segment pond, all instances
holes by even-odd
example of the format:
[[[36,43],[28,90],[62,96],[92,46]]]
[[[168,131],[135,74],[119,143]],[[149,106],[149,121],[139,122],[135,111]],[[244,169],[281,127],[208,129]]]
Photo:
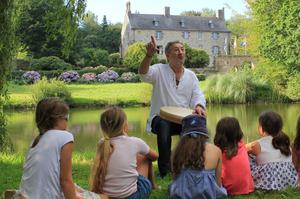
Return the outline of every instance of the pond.
[[[258,121],[258,117],[260,113],[266,110],[272,110],[280,113],[284,121],[284,132],[288,134],[292,140],[294,139],[297,119],[300,114],[300,104],[255,104],[247,105],[209,105],[207,108],[207,113],[208,117],[207,121],[207,125],[210,132],[210,140],[213,140],[216,125],[219,119],[225,116],[232,116],[238,119],[244,133],[244,137],[245,143],[259,138],[257,131]],[[69,127],[69,131],[73,133],[75,138],[74,151],[80,152],[91,151],[95,151],[98,140],[101,138],[101,133],[99,125],[99,117],[104,109],[92,108],[87,109],[72,109],[70,113]],[[7,126],[9,137],[13,144],[15,151],[23,153],[27,151],[29,145],[34,138],[38,133],[34,123],[34,111],[7,111]],[[146,141],[152,148],[157,149],[156,144],[156,136],[145,132],[146,121],[149,111],[149,107],[140,107],[136,108],[124,108],[128,118],[129,124],[129,134],[133,136],[139,137]],[[175,146],[179,136],[174,136],[172,145]]]

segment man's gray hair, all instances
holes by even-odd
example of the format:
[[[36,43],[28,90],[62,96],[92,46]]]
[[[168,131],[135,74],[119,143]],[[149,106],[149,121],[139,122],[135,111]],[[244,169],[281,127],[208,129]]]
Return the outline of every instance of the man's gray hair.
[[[169,53],[170,51],[170,49],[173,44],[177,44],[178,43],[182,45],[183,45],[183,43],[177,40],[178,41],[174,41],[168,42],[165,48],[165,53]]]

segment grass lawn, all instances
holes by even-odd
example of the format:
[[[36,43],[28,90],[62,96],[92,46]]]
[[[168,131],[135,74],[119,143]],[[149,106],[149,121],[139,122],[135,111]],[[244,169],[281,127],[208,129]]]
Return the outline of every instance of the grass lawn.
[[[0,154],[0,193],[7,189],[12,189],[10,188],[18,189],[19,185],[22,174],[22,166],[24,159],[24,154]],[[88,186],[90,172],[91,170],[90,168],[93,161],[94,152],[87,152],[83,153],[73,153],[73,177],[75,182],[79,185],[87,189],[88,189],[89,185]],[[294,189],[290,188],[282,191],[271,191],[267,192],[261,191],[256,191],[251,194],[243,196],[231,196],[228,198],[239,199],[295,199],[300,198],[300,188]],[[154,190],[151,195],[150,199],[158,199],[167,198],[167,188],[171,181],[171,177],[167,177],[162,180],[160,179],[157,180],[158,185],[162,188],[159,190]],[[155,162],[154,169],[157,174],[157,166]]]
[[[117,105],[125,106],[144,105],[149,105],[150,103],[152,87],[150,84],[144,83],[110,83],[106,84],[70,84],[66,87],[70,90],[73,101],[71,106],[94,106]],[[10,84],[8,88],[8,93],[9,99],[5,103],[5,107],[34,107],[34,102],[32,96],[32,85],[22,85]],[[204,85],[204,81],[199,84],[203,90]]]

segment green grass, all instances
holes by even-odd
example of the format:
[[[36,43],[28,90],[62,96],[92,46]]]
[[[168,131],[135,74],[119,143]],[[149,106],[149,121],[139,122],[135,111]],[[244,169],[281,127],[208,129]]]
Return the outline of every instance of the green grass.
[[[18,189],[20,181],[22,174],[22,167],[24,160],[24,154],[6,154],[0,153],[0,193],[7,189]],[[82,187],[88,189],[89,185],[89,177],[91,169],[91,165],[93,161],[94,152],[86,152],[82,153],[73,153],[73,177],[75,182]],[[263,191],[256,191],[252,194],[241,196],[231,196],[228,198],[237,199],[296,199],[300,199],[300,188],[295,189],[289,188],[282,191],[271,191],[267,192]],[[154,190],[151,195],[150,199],[156,199],[167,198],[167,188],[171,181],[171,177],[169,176],[163,179],[158,179],[157,184],[162,188],[159,190]],[[157,166],[158,165],[154,164],[154,170],[157,175]]]
[[[117,105],[125,106],[146,105],[150,105],[152,86],[146,83],[111,83],[107,84],[72,84],[66,85],[71,92],[72,100],[71,106],[77,107],[94,106]],[[23,108],[30,107],[34,107],[34,102],[32,97],[32,93],[33,85],[22,85],[10,84],[8,88],[8,93],[9,99],[5,103],[5,108],[14,107],[18,107]],[[203,89],[205,83],[201,81],[200,85]]]

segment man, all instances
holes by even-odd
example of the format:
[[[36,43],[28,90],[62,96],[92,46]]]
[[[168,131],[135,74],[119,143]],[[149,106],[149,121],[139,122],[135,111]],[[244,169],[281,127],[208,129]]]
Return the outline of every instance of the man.
[[[157,52],[157,47],[156,42],[153,36],[151,36],[151,40],[146,47],[146,55],[139,67],[139,73],[144,81],[152,84],[153,88],[151,102],[151,109],[149,117],[147,121],[147,132],[151,131],[157,135],[157,142],[159,154],[158,163],[159,171],[162,178],[170,171],[171,142],[172,140],[171,136],[180,134],[181,130],[181,125],[167,121],[158,116],[161,106],[172,106],[189,108],[194,109],[194,113],[202,115],[205,115],[205,106],[206,102],[204,96],[199,87],[199,83],[195,73],[188,69],[184,68],[185,54],[185,50],[183,44],[178,41],[170,42],[166,45],[165,52],[168,64],[157,64],[150,66],[153,55]]]

